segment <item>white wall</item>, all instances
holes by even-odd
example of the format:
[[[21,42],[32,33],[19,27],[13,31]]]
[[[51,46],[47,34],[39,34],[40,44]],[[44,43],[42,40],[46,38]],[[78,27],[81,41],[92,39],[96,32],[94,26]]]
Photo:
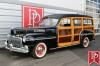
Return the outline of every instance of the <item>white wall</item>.
[[[86,0],[19,0],[22,1],[28,1],[29,2],[41,4],[54,6],[58,7],[69,8],[71,9],[84,11],[85,9],[85,5],[84,7]]]
[[[17,27],[21,27],[22,23],[21,25],[22,19],[22,12],[21,14],[22,9],[21,5],[10,4],[6,3],[1,3],[0,1],[0,47],[3,47],[4,46],[4,42],[3,41],[7,39],[7,35],[10,31],[11,28]]]

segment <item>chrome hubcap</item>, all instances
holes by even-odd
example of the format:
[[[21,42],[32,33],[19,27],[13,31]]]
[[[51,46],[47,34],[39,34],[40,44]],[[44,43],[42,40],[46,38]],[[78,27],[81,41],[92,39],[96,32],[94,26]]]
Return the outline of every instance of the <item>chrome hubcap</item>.
[[[39,43],[36,48],[35,52],[37,57],[42,57],[46,54],[47,48],[45,44],[43,43]]]
[[[88,47],[89,43],[89,41],[88,37],[86,37],[83,42],[84,47]]]

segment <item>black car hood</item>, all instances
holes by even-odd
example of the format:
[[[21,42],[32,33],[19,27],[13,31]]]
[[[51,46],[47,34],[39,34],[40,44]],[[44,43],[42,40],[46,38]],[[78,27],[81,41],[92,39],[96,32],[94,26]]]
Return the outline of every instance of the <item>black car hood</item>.
[[[21,34],[22,35],[27,35],[25,34],[30,35],[52,35],[56,34],[56,27],[40,27],[38,28],[15,28],[11,30],[11,35],[17,35]]]

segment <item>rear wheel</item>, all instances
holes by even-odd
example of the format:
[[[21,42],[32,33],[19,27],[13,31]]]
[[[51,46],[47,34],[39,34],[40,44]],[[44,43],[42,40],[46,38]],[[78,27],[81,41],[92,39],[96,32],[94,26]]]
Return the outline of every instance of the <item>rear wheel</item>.
[[[86,48],[88,47],[90,42],[89,38],[85,36],[86,37],[82,37],[81,42],[81,47]]]
[[[31,49],[31,53],[32,57],[37,58],[42,58],[46,55],[47,51],[47,47],[45,43],[44,42],[40,42],[38,43]]]

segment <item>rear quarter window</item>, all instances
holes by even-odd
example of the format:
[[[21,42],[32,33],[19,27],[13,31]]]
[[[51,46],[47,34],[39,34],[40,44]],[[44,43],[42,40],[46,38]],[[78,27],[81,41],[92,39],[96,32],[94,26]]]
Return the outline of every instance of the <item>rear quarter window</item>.
[[[91,19],[84,19],[83,24],[85,26],[92,26],[93,24],[93,20]]]

